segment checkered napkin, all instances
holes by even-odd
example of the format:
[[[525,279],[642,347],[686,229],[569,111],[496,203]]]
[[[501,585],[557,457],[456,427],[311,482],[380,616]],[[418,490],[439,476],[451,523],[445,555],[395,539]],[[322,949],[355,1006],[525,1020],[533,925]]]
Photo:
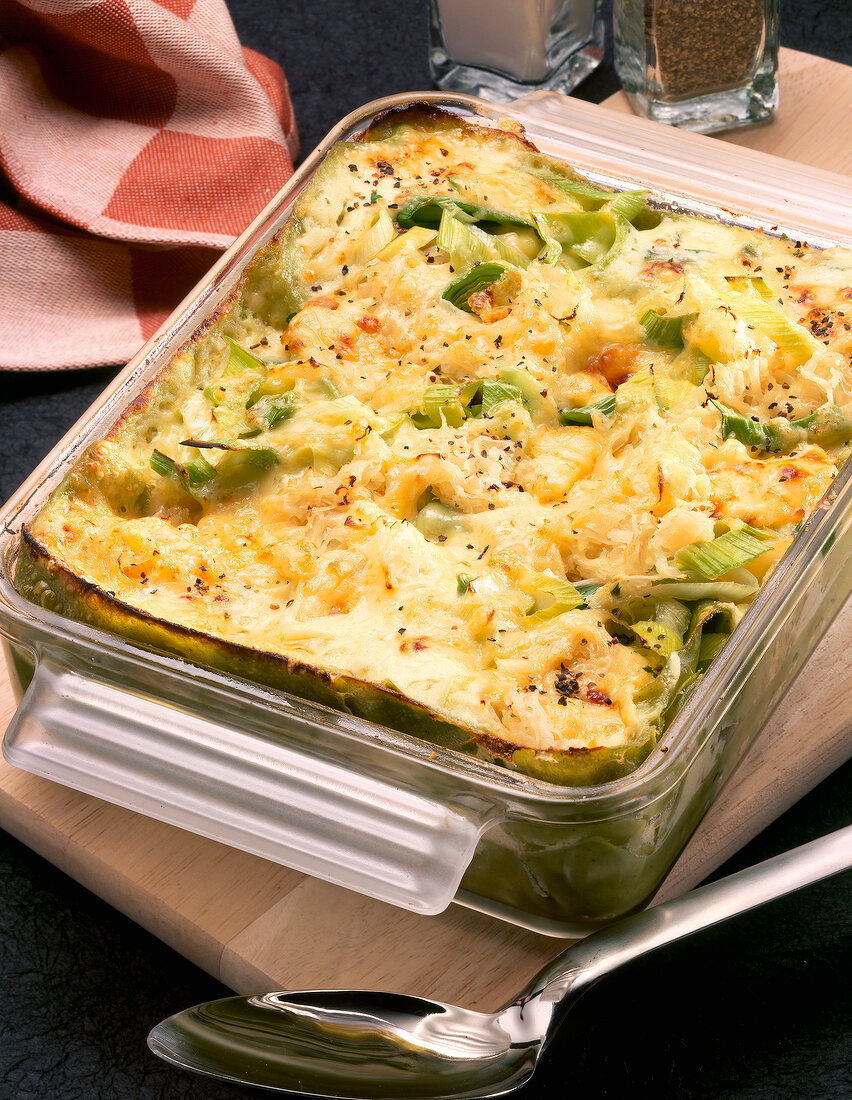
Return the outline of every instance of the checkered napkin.
[[[0,0],[0,369],[33,370],[118,363],[132,356],[212,263],[272,197],[290,175],[298,137],[282,69],[261,55],[241,47],[223,0]]]

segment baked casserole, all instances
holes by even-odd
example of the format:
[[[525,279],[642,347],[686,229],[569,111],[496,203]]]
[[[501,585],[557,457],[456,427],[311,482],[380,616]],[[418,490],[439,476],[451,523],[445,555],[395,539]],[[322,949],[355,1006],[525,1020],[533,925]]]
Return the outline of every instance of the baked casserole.
[[[247,678],[280,687],[549,781],[584,786],[620,777],[639,765],[717,652],[846,459],[852,428],[852,254],[654,207],[644,191],[612,192],[538,152],[516,127],[479,127],[435,108],[389,111],[355,141],[336,145],[299,199],[283,231],[257,255],[235,296],[178,354],[105,439],[91,446],[22,535],[16,582],[23,593],[46,607]]]

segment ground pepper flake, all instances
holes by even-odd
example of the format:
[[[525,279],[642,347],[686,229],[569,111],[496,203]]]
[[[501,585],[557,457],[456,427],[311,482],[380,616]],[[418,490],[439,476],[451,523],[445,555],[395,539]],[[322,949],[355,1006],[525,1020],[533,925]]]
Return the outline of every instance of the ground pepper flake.
[[[767,0],[645,0],[645,22],[648,53],[656,52],[658,78],[667,98],[687,98],[709,92],[742,86],[749,81],[763,45]]]

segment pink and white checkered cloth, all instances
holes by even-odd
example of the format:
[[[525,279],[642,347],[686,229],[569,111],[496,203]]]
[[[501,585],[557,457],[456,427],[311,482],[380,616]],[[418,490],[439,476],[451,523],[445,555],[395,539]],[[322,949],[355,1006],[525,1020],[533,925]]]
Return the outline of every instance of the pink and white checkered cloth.
[[[291,174],[298,136],[284,75],[277,64],[241,46],[223,0],[0,0],[0,170],[0,263],[0,369],[33,370],[119,363],[133,355],[228,244],[243,230]]]

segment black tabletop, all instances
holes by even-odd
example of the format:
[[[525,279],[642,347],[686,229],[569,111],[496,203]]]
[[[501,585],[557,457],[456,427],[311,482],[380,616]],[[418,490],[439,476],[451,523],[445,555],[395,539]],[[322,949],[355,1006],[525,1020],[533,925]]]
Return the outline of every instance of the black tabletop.
[[[852,876],[847,873],[630,965],[592,990],[555,1040],[533,1082],[517,1094],[520,1100],[548,1097],[750,1098],[852,1098]],[[0,833],[0,1100],[90,1100],[224,1100],[261,1094],[173,1071],[147,1052],[144,1037],[155,1022],[181,1008],[228,992],[224,987],[6,834]],[[280,61],[289,80],[305,153],[346,113],[369,100],[392,93],[429,88],[426,0],[227,0],[242,42]],[[0,450],[0,496],[7,497],[115,374],[115,368],[86,371],[2,376],[4,445]],[[744,849],[719,874],[748,865],[852,821],[852,770],[852,764],[842,767]],[[847,0],[783,0],[782,43],[848,64],[852,62],[852,4]],[[618,89],[609,43],[605,62],[575,93],[596,102]],[[850,130],[826,135],[827,141],[852,141]]]

